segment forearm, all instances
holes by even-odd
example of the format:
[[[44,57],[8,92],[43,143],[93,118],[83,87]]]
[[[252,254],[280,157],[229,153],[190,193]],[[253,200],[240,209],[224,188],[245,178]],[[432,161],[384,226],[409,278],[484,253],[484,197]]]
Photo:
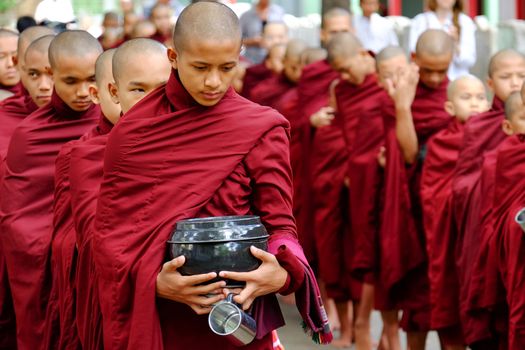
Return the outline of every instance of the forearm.
[[[418,152],[418,143],[416,131],[413,122],[412,115],[410,107],[402,106],[396,106],[396,136],[403,155],[406,163],[411,164],[415,162]]]

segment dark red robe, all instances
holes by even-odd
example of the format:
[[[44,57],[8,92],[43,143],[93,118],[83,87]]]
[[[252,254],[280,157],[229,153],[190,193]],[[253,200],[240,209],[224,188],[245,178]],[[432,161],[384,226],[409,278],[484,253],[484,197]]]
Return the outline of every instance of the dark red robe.
[[[0,129],[0,157],[2,164],[4,161],[11,136],[14,130],[19,123],[30,114],[37,109],[37,106],[27,93],[22,95],[14,95],[0,102],[0,121],[2,126]],[[16,348],[16,323],[8,280],[4,257],[2,250],[2,245],[0,240],[0,349],[5,349]],[[0,179],[3,172],[3,164],[0,167]]]
[[[327,60],[316,62],[304,67],[298,86],[301,117],[304,121],[303,128],[303,157],[305,157],[305,166],[301,176],[304,180],[303,185],[303,205],[308,206],[307,212],[304,217],[309,222],[302,227],[311,229],[300,234],[301,242],[308,253],[313,245],[319,271],[319,276],[325,284],[328,296],[338,300],[358,299],[360,293],[359,288],[350,288],[350,279],[345,267],[344,261],[346,253],[343,249],[345,241],[349,236],[348,190],[344,184],[344,179],[347,169],[347,151],[339,119],[334,120],[331,125],[314,130],[309,123],[309,117],[320,109],[329,105],[330,93],[329,89],[332,82],[339,77],[339,73],[333,70]]]
[[[457,243],[456,243],[458,274],[460,286],[460,313],[463,330],[468,344],[480,341],[479,337],[487,333],[485,321],[480,318],[468,316],[468,305],[469,283],[474,260],[478,257],[481,238],[480,232],[481,198],[485,195],[480,190],[480,177],[484,158],[484,154],[496,148],[506,137],[501,128],[501,123],[504,119],[503,102],[495,97],[490,111],[481,114],[470,118],[465,124],[464,135],[452,185],[454,218],[457,229]]]
[[[71,140],[77,139],[93,126],[101,112],[94,106],[84,112],[74,112],[54,93],[50,103],[34,112],[17,126],[13,134],[9,147],[5,163],[5,172],[1,186],[0,193],[2,244],[4,250],[17,323],[18,349],[35,349],[42,345],[46,310],[49,300],[49,295],[51,281],[49,267],[49,254],[52,232],[52,226],[55,159],[62,145]]]
[[[380,289],[384,291],[385,300],[379,301],[386,309],[398,306],[404,310],[402,326],[408,331],[425,331],[430,329],[430,301],[425,240],[419,191],[421,171],[426,151],[426,143],[430,137],[448,126],[452,119],[444,110],[448,82],[446,79],[437,89],[431,89],[420,83],[417,88],[415,100],[412,105],[412,115],[418,139],[420,152],[414,164],[407,166],[397,140],[395,109],[392,101],[388,98],[384,101],[384,117],[386,160],[384,187],[384,198],[380,232],[380,269],[378,283]]]
[[[340,82],[336,88],[337,110],[340,117],[349,157],[347,176],[350,181],[350,212],[352,232],[351,247],[348,248],[352,253],[346,256],[347,269],[360,280],[371,284],[376,280],[377,264],[377,234],[379,218],[379,198],[382,174],[377,158],[380,148],[383,144],[383,122],[381,101],[386,93],[378,84],[376,74],[368,76],[362,84],[357,86],[347,82]]]
[[[457,333],[461,334],[459,315],[459,284],[455,262],[456,232],[453,217],[452,188],[452,181],[463,137],[464,124],[455,119],[447,129],[439,132],[430,139],[427,145],[427,154],[424,162],[421,183],[421,195],[426,243],[429,265],[428,271],[430,283],[431,329],[441,330],[453,327],[457,329]]]
[[[79,339],[83,350],[103,348],[102,325],[102,318],[98,296],[97,275],[93,259],[92,246],[92,224],[95,216],[98,194],[103,175],[103,160],[108,134],[113,126],[104,117],[96,131],[98,135],[75,144],[72,148],[69,174],[70,182],[71,202],[77,250],[75,288],[76,286],[76,323]]]
[[[264,62],[251,66],[246,69],[245,75],[243,81],[243,86],[242,90],[241,95],[248,98],[251,94],[252,90],[261,82],[271,77],[275,74],[271,70],[267,68]]]
[[[0,84],[0,89],[8,91],[12,93],[16,96],[20,96],[24,91],[25,90],[21,82],[18,83],[12,86],[7,86]],[[9,96],[12,97],[14,96]]]
[[[292,281],[300,310],[306,318],[308,328],[321,332],[326,325],[320,321],[316,305],[319,298],[315,282],[297,240],[291,205],[291,187],[287,122],[273,110],[259,106],[239,96],[230,88],[220,102],[211,108],[198,105],[185,90],[174,71],[166,85],[156,90],[135,105],[115,127],[109,136],[104,161],[104,178],[101,186],[94,226],[93,251],[97,268],[105,347],[115,349],[184,349],[235,348],[225,339],[212,333],[209,329],[206,316],[198,316],[186,305],[155,297],[155,280],[165,258],[166,244],[176,221],[193,217],[258,214],[270,234],[269,251],[277,255],[280,247],[303,266],[302,278],[305,282],[298,285]],[[269,295],[255,300],[253,314],[258,323],[257,338],[246,349],[272,349],[271,331],[284,323],[275,296]]]
[[[254,102],[258,103],[265,106],[269,106],[275,108],[277,100],[281,98],[288,90],[292,89],[296,85],[287,79],[284,74],[279,76],[272,76],[260,82],[252,89],[248,98]]]

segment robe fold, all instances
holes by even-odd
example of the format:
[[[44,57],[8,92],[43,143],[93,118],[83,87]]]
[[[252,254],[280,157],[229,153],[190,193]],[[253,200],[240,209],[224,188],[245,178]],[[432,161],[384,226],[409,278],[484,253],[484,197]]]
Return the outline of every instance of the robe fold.
[[[347,175],[350,181],[350,217],[352,237],[350,245],[347,249],[352,254],[346,254],[346,264],[349,271],[360,280],[371,284],[376,280],[377,262],[377,234],[379,218],[379,197],[381,185],[381,171],[377,159],[378,154],[383,142],[383,130],[382,107],[380,102],[384,96],[385,92],[378,84],[376,74],[367,76],[364,82],[358,86],[344,81],[339,83],[336,87],[337,110],[340,117],[349,157]]]
[[[11,136],[17,125],[26,117],[37,109],[37,105],[33,101],[25,89],[23,89],[24,94],[12,96],[0,102],[0,121],[2,126],[0,129],[0,155],[2,163],[4,161]],[[16,348],[16,322],[12,302],[4,256],[2,252],[2,245],[0,240],[0,349],[11,349]],[[0,180],[3,173],[3,164],[0,167]]]
[[[412,114],[420,150],[416,163],[407,166],[397,140],[395,108],[391,99],[387,97],[383,104],[383,109],[386,156],[386,165],[384,175],[384,199],[381,217],[381,226],[379,234],[380,248],[380,267],[378,283],[379,289],[384,291],[385,299],[377,302],[386,308],[399,307],[404,310],[402,326],[407,330],[424,331],[430,329],[430,298],[425,237],[422,220],[422,213],[419,193],[421,171],[426,151],[426,143],[430,137],[448,126],[452,119],[444,110],[448,82],[446,79],[437,89],[430,89],[419,82],[412,108]]]
[[[296,85],[290,81],[283,74],[279,76],[272,76],[269,78],[262,81],[256,86],[252,89],[248,98],[252,101],[264,106],[269,106],[275,108],[276,103],[279,98]]]
[[[339,73],[333,70],[327,61],[323,60],[310,64],[304,68],[298,85],[301,113],[304,120],[303,131],[304,155],[306,163],[302,178],[307,179],[303,186],[303,202],[309,209],[305,219],[310,221],[302,227],[313,229],[313,237],[309,237],[309,231],[305,232],[304,239],[300,242],[307,247],[313,244],[315,249],[320,278],[325,283],[328,296],[340,300],[357,299],[360,294],[359,286],[354,286],[345,267],[344,260],[347,252],[343,249],[350,233],[348,209],[348,190],[344,184],[344,180],[347,169],[347,152],[339,119],[335,119],[331,125],[313,130],[309,122],[310,116],[323,107],[329,106],[330,90],[331,83],[339,77]]]
[[[463,137],[463,131],[464,125],[455,119],[447,129],[439,132],[430,139],[427,145],[427,154],[424,162],[421,183],[421,197],[429,268],[431,316],[431,328],[438,330],[453,327],[461,332],[459,316],[459,283],[455,264],[456,232],[453,218],[452,187],[452,181]]]
[[[113,129],[108,139],[104,161],[104,176],[101,186],[93,232],[93,253],[97,271],[100,303],[103,317],[104,347],[114,349],[208,349],[213,347],[235,349],[228,341],[208,330],[207,316],[197,315],[186,305],[155,297],[156,278],[166,258],[166,243],[177,221],[194,217],[257,214],[270,234],[268,250],[274,254],[284,244],[305,265],[306,278],[312,275],[297,240],[291,205],[291,186],[287,130],[289,125],[284,118],[269,108],[259,106],[239,96],[230,88],[220,102],[211,108],[198,105],[185,90],[174,70],[167,85],[156,90],[137,103]],[[256,338],[246,349],[272,349],[271,331],[284,323],[275,296],[268,295],[255,300],[253,313],[258,325]],[[307,278],[296,292],[308,296],[298,307],[307,311],[306,325],[316,332],[322,331],[326,326],[319,307],[313,315],[309,307],[320,304],[315,282]]]
[[[51,102],[36,111],[22,121],[15,130],[11,139],[6,157],[4,174],[0,190],[0,199],[1,219],[0,223],[2,247],[4,251],[17,324],[18,349],[37,349],[44,343],[43,334],[47,306],[54,301],[49,299],[51,281],[49,267],[49,255],[52,232],[52,226],[55,159],[62,145],[81,136],[95,124],[100,112],[94,105],[84,112],[74,112],[54,93]]]
[[[243,86],[242,90],[241,95],[248,98],[251,96],[252,91],[258,84],[267,79],[271,78],[275,74],[271,70],[267,68],[264,62],[251,66],[246,69],[245,75],[243,81]]]
[[[103,118],[92,137],[73,145],[71,152],[71,162],[69,171],[71,200],[71,207],[73,218],[77,250],[76,269],[76,323],[79,339],[83,350],[95,350],[103,348],[102,327],[102,318],[98,296],[97,277],[92,250],[92,225],[96,210],[96,206],[100,185],[103,175],[103,158],[108,135],[113,126],[107,119]]]
[[[480,229],[481,199],[484,195],[480,189],[480,177],[485,154],[499,146],[506,137],[501,128],[501,123],[504,118],[504,103],[495,96],[491,109],[487,112],[471,117],[465,124],[464,135],[452,185],[454,218],[457,232],[456,247],[456,263],[458,267],[458,278],[460,285],[460,313],[462,326],[467,343],[480,341],[477,335],[487,334],[485,321],[480,318],[468,316],[468,303],[469,285],[472,274],[473,262],[478,255],[481,241]]]
[[[0,88],[1,90],[5,90],[10,92],[15,96],[11,96],[9,97],[19,96],[23,94],[25,89],[22,84],[21,82],[11,86],[8,86],[0,84]]]

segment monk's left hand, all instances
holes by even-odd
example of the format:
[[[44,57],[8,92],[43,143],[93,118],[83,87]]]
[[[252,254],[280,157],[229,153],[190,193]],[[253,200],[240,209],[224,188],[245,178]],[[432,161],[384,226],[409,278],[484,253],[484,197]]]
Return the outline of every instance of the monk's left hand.
[[[243,310],[249,309],[253,302],[257,297],[277,292],[283,287],[287,280],[288,273],[279,263],[274,255],[258,248],[251,246],[250,250],[253,256],[262,261],[261,265],[255,271],[245,272],[220,271],[219,275],[224,278],[246,282],[246,285],[239,294],[234,297],[234,301],[242,306]],[[226,295],[229,291],[225,290]]]

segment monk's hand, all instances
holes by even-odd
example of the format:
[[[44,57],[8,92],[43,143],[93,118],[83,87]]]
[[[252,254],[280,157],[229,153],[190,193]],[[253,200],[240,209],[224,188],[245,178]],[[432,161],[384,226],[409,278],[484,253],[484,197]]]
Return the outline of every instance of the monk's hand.
[[[242,306],[243,310],[249,309],[253,302],[257,297],[277,292],[285,285],[287,279],[288,273],[279,263],[274,255],[251,245],[250,250],[253,256],[262,261],[261,265],[255,271],[245,272],[238,272],[222,271],[219,273],[220,277],[238,281],[243,281],[247,284],[241,291],[234,290],[240,293],[234,297],[234,301]],[[225,290],[224,293],[227,294],[231,290]]]
[[[399,69],[394,76],[393,79],[386,80],[387,92],[394,102],[397,109],[410,109],[415,97],[418,82],[419,82],[419,67],[412,62],[409,66]]]
[[[386,164],[386,148],[383,146],[381,146],[377,156],[377,160],[379,165],[381,168],[385,168]]]
[[[323,107],[315,113],[310,116],[310,119],[311,125],[317,128],[323,127],[331,125],[332,122],[334,118],[334,115],[335,111],[333,107]]]
[[[189,276],[182,276],[178,270],[185,262],[185,256],[180,256],[162,265],[162,269],[157,276],[156,285],[156,292],[157,296],[185,304],[189,306],[198,314],[206,314],[210,312],[212,305],[224,299],[222,289],[225,285],[225,281],[220,281],[205,285],[199,285],[218,277],[215,272],[204,274]]]

